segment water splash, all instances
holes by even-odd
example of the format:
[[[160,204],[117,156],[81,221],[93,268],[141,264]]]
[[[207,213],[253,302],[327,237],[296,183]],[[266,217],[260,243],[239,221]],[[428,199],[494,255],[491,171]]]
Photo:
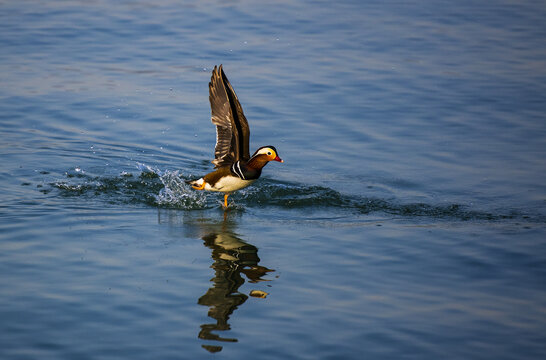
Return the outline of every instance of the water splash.
[[[49,184],[59,190],[62,196],[74,196],[105,200],[109,203],[138,204],[145,204],[153,206],[186,209],[201,209],[206,207],[206,196],[191,189],[189,185],[185,184],[185,178],[177,171],[162,171],[140,163],[136,165],[140,173],[135,175],[125,170],[116,176],[93,176],[82,170],[78,171],[70,170],[65,173],[66,178]]]
[[[155,196],[157,206],[187,209],[201,209],[206,208],[207,202],[207,196],[203,193],[192,190],[189,185],[185,184],[185,179],[179,173],[179,171],[168,171],[157,174],[164,187],[160,190],[159,194]]]

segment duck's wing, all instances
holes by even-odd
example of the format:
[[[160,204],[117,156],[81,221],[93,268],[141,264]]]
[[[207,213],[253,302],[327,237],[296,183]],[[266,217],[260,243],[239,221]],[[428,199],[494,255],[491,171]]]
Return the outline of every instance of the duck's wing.
[[[235,92],[223,70],[220,64],[220,70],[230,102],[232,111],[236,115],[232,117],[237,131],[233,133],[237,139],[238,151],[239,156],[236,160],[243,160],[247,161],[250,157],[249,152],[249,139],[250,135],[249,126],[241,105]],[[232,147],[236,145],[232,143]]]
[[[211,121],[216,127],[216,135],[215,158],[212,162],[216,168],[227,165],[229,165],[238,160],[247,160],[250,158],[249,153],[249,126],[237,97],[222,68],[222,65],[214,68],[209,85],[209,98],[211,106]]]

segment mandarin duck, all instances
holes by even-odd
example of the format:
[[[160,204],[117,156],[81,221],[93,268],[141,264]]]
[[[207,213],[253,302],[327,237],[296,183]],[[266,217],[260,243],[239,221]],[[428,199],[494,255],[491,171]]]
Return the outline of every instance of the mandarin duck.
[[[228,207],[227,198],[233,192],[249,186],[259,178],[264,166],[271,161],[283,162],[274,146],[263,146],[257,149],[251,157],[249,153],[249,126],[234,90],[220,65],[219,67],[214,67],[209,85],[209,99],[211,107],[211,121],[216,127],[216,142],[214,154],[215,158],[211,161],[215,166],[215,170],[196,180],[186,181],[196,190],[202,190],[224,192],[224,208]]]

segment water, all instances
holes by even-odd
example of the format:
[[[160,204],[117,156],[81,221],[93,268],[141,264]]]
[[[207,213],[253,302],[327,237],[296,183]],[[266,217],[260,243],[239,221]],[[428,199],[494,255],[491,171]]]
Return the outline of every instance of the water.
[[[543,359],[546,354],[546,182],[546,47],[546,8],[538,2],[491,1],[486,3],[437,1],[416,4],[376,1],[309,2],[178,2],[166,1],[4,1],[0,6],[0,358],[7,359],[196,359],[200,358],[379,359]],[[258,183],[231,196],[232,205],[226,213],[220,208],[221,194],[193,192],[183,181],[210,172],[215,133],[210,121],[207,86],[213,65],[222,63],[241,101],[251,127],[251,149],[274,144],[285,163],[268,165]]]

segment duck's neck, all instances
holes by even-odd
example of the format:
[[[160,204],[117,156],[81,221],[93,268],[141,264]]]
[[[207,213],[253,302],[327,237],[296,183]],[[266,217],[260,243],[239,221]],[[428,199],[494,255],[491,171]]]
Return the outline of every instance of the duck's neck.
[[[249,159],[246,166],[256,170],[260,170],[261,169],[268,163],[267,156],[266,156],[262,154],[258,154],[260,155],[256,155]]]

